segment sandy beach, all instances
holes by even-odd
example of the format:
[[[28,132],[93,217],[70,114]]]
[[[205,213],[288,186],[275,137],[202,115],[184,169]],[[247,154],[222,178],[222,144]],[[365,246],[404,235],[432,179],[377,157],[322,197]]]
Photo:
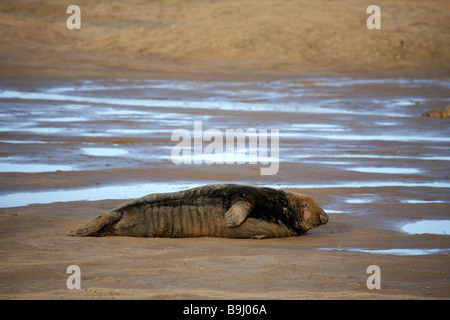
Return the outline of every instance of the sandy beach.
[[[429,110],[442,110],[449,105],[450,10],[447,1],[382,1],[381,30],[368,30],[366,6],[357,1],[182,1],[147,2],[137,1],[81,1],[81,30],[66,29],[68,1],[1,1],[0,13],[0,299],[426,299],[449,299],[450,209],[450,120],[421,116]],[[244,240],[207,237],[178,239],[117,237],[71,238],[65,234],[126,201],[151,193],[176,191],[211,183],[244,183],[310,194],[329,215],[329,223],[298,237],[257,240]],[[201,135],[211,128],[226,135],[226,129],[279,130],[279,156],[252,154],[249,140],[243,150],[226,151],[213,158],[204,153],[198,158],[186,156],[183,164],[174,164],[172,132],[182,128],[194,137],[195,125],[201,123]],[[78,265],[81,271],[81,289],[67,289],[69,265]],[[381,289],[369,289],[367,268],[373,264],[380,268]],[[279,165],[275,174],[263,176],[260,171],[276,161]],[[227,156],[235,157],[226,165]]]

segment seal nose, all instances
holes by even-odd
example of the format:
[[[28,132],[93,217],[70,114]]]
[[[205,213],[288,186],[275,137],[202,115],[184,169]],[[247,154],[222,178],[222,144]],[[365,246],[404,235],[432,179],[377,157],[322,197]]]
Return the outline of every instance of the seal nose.
[[[328,222],[328,218],[329,219],[327,214],[322,210],[322,211],[319,216],[320,220],[322,224],[326,224]]]

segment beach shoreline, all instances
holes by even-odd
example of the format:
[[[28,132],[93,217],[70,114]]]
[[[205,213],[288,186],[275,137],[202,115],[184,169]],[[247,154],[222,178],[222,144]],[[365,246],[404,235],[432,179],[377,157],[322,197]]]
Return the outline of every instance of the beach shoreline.
[[[66,25],[68,1],[1,1],[0,17],[0,299],[271,299],[294,300],[325,299],[450,299],[448,264],[450,245],[448,232],[421,230],[409,234],[402,227],[421,221],[449,222],[449,120],[421,117],[424,112],[449,106],[450,12],[447,1],[383,1],[380,5],[382,14],[381,31],[366,28],[367,5],[357,0],[339,1],[265,1],[263,6],[256,1],[80,1],[82,30],[69,30]],[[153,192],[169,192],[204,184],[229,182],[268,186],[308,194],[329,214],[329,223],[298,237],[259,240],[211,238],[134,238],[130,237],[74,238],[65,234],[128,200]],[[171,140],[173,131],[180,128],[192,133],[195,120],[224,134],[228,128],[278,129],[280,133],[280,167],[275,175],[261,176],[262,160],[255,164],[174,164],[171,153],[176,142]],[[69,289],[67,268],[73,264],[81,269],[81,289]],[[367,267],[375,265],[381,269],[381,289],[369,289]]]

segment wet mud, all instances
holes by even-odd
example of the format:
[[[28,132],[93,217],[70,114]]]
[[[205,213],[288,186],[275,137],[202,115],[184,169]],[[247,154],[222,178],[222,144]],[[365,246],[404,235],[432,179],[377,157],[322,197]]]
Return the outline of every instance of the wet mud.
[[[428,110],[441,109],[449,104],[450,79],[446,78],[281,77],[254,81],[149,79],[72,79],[0,78],[0,239],[1,243],[0,298],[197,298],[326,299],[355,298],[359,299],[450,298],[448,277],[450,191],[450,120],[421,117]],[[173,192],[207,183],[243,183],[284,189],[309,194],[330,216],[328,224],[299,237],[261,240],[236,240],[212,238],[169,239],[109,238],[72,238],[65,235],[67,231],[111,209],[127,200],[155,192]],[[251,152],[249,139],[242,149],[223,149],[223,153],[209,159],[204,153],[183,155],[184,164],[174,164],[172,153],[178,142],[171,139],[174,130],[185,129],[194,137],[194,121],[201,121],[203,134],[209,129],[215,129],[225,137],[227,129],[279,130],[279,154]],[[82,269],[82,290],[68,290],[66,268],[74,263]],[[382,273],[382,289],[369,290],[366,285],[368,265],[378,265]],[[270,161],[280,161],[275,175],[261,175],[261,168],[268,167]],[[225,164],[229,155],[234,163]]]

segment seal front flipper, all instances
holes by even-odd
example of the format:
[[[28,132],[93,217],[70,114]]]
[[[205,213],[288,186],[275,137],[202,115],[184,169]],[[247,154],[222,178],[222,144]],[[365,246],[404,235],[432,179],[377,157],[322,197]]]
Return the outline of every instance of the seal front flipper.
[[[225,214],[225,222],[226,226],[231,227],[236,227],[243,223],[245,220],[249,215],[253,207],[252,203],[248,201],[241,200],[234,203],[230,208]]]
[[[98,236],[109,227],[120,220],[122,217],[122,211],[112,211],[98,217],[87,225],[86,227],[80,228],[73,230],[67,232],[67,235],[72,236],[81,236],[79,237],[88,236]]]

